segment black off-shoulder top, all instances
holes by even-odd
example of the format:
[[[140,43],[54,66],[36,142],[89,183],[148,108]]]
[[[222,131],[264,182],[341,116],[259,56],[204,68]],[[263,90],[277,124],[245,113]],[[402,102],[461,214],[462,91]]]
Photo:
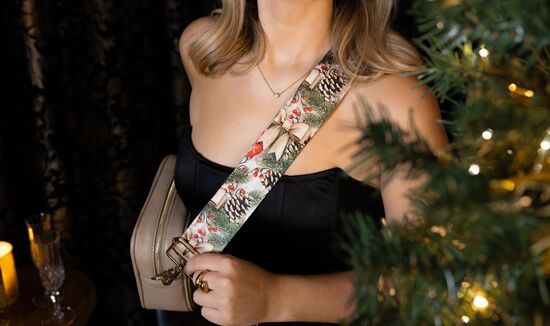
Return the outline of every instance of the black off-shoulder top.
[[[223,252],[249,261],[273,273],[290,274],[321,274],[351,269],[340,246],[340,235],[344,225],[343,220],[352,213],[359,211],[378,220],[384,215],[381,198],[378,190],[348,176],[338,167],[317,172],[299,175],[285,175],[279,180],[227,246]],[[192,143],[192,126],[187,126],[179,147],[174,178],[178,193],[193,217],[197,215],[234,169],[209,160],[199,153]],[[188,313],[164,312],[158,311],[159,325],[214,325],[200,316],[200,311]],[[284,325],[321,325],[321,323],[306,323],[292,322]]]
[[[338,167],[317,172],[299,175],[285,175],[279,180],[225,249],[222,253],[228,253],[256,264],[263,268],[275,273],[308,274],[317,274],[344,270],[349,267],[338,253],[337,231],[341,228],[345,214],[359,211],[377,218],[383,216],[383,208],[378,190],[348,176]],[[176,188],[184,203],[194,217],[199,213],[233,170],[233,168],[221,165],[209,160],[199,153],[192,143],[192,127],[187,127],[179,148],[175,173]]]

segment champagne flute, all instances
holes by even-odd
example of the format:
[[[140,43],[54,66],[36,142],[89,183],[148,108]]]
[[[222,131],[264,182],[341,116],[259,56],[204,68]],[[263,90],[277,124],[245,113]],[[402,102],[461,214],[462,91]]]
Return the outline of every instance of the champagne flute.
[[[53,314],[49,315],[47,319],[42,321],[42,325],[69,325],[75,321],[75,313],[69,306],[62,307],[59,300],[59,290],[63,283],[65,278],[65,272],[61,256],[60,247],[60,235],[56,232],[45,232],[41,234],[35,234],[31,242],[31,253],[33,261],[38,268],[42,284],[46,290],[53,305]]]
[[[51,214],[42,212],[32,215],[25,219],[25,222],[28,233],[28,236],[31,243],[35,237],[45,233],[53,231],[53,219]],[[49,307],[51,303],[50,298],[50,294],[46,288],[44,293],[37,296],[33,296],[32,301],[35,306],[40,308],[44,308]],[[40,267],[35,265],[36,267],[38,268]]]

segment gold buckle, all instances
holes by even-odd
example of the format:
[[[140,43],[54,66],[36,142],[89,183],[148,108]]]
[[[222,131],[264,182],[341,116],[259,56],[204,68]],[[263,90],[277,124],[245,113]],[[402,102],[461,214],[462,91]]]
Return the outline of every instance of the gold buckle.
[[[176,266],[165,271],[164,271],[152,278],[154,280],[160,280],[163,285],[167,286],[171,284],[179,275],[183,271],[185,264],[180,263],[182,258],[186,263],[187,259],[186,254],[190,253],[194,256],[200,253],[184,239],[181,237],[176,237],[172,239],[172,243],[166,251],[167,255],[174,264]],[[177,246],[179,244],[183,245],[186,250],[182,252],[178,251]],[[175,252],[176,258],[171,254]],[[192,279],[192,277],[186,274],[185,275]],[[177,258],[181,258],[178,260]]]

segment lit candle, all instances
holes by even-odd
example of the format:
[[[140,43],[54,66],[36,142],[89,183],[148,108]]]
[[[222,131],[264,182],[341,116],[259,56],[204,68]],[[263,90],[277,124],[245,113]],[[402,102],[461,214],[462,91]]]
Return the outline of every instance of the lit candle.
[[[13,303],[17,298],[19,294],[19,290],[18,286],[17,277],[14,260],[12,252],[12,246],[9,242],[0,241],[0,307],[5,307]]]

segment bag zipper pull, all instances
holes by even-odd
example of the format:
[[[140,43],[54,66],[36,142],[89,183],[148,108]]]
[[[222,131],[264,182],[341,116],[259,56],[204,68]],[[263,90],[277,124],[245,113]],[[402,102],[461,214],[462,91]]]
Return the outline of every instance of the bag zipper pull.
[[[170,285],[180,274],[182,272],[183,268],[182,266],[177,266],[174,268],[172,268],[163,272],[152,278],[154,280],[159,280],[166,286]]]

